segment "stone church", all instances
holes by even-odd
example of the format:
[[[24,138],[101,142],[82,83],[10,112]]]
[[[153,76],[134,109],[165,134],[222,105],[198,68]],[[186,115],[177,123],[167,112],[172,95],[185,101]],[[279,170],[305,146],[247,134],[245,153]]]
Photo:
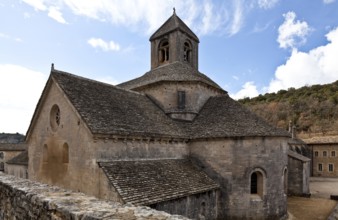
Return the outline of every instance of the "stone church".
[[[198,53],[199,39],[175,13],[150,37],[151,49],[151,70],[140,77],[115,86],[96,81],[52,68],[50,75],[37,106],[25,138],[29,148],[29,159],[28,174],[30,179],[78,191],[104,199],[125,203],[148,206],[152,208],[197,219],[284,219],[287,215],[287,197],[288,147],[289,133],[271,126],[228,96],[227,92],[205,75],[198,71]]]

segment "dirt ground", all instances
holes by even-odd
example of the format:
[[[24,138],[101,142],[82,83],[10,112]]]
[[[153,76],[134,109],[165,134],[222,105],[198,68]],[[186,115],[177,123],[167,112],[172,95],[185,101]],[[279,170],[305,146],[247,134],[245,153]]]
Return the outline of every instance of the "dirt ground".
[[[288,220],[325,220],[330,214],[334,208],[337,204],[337,201],[331,200],[329,199],[331,194],[338,195],[338,178],[316,178],[310,177],[310,184],[311,198],[295,197],[288,197],[288,208],[289,216]]]

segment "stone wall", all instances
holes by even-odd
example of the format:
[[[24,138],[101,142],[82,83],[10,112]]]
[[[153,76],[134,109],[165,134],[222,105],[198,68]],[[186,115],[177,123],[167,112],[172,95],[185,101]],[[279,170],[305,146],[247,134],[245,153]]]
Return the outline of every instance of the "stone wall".
[[[172,220],[177,219],[188,219],[181,216],[168,214],[164,212],[154,210],[147,207],[138,207],[130,205],[122,205],[118,203],[104,201],[79,193],[69,191],[56,187],[51,187],[45,184],[40,183],[14,177],[14,176],[4,174],[0,171],[0,220],[26,219],[37,220],[43,219],[62,220],[72,220],[79,219],[83,220],[124,219]]]
[[[307,144],[312,148],[313,158],[313,162],[312,175],[316,177],[320,176],[323,177],[338,177],[338,159],[337,161],[338,153],[338,144],[328,144],[322,143],[324,144]],[[332,170],[329,169],[330,164]],[[320,171],[320,167],[321,165],[321,169]]]
[[[257,137],[253,138],[219,139],[204,141],[194,141],[191,145],[191,157],[209,176],[221,185],[221,192],[219,200],[219,214],[225,219],[279,219],[284,218],[287,214],[287,197],[285,192],[283,179],[284,171],[287,166],[287,138],[280,138]],[[262,195],[250,193],[250,177],[253,172],[259,172],[263,175],[262,188]]]
[[[219,194],[218,190],[214,190],[203,193],[196,194],[185,197],[163,202],[158,203],[150,206],[152,208],[170,213],[182,215],[186,216],[193,219],[218,219],[217,213],[218,207],[218,194]]]
[[[310,161],[302,161],[295,158],[289,156],[288,159],[288,168],[289,166],[288,173],[288,195],[305,196],[309,196],[310,194],[309,186],[310,166]]]

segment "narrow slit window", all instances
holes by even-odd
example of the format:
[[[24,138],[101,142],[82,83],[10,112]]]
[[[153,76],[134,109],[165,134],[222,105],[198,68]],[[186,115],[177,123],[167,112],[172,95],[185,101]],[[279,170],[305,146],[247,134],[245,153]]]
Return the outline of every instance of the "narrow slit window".
[[[185,95],[186,97],[185,91],[178,91],[178,109],[182,110],[185,109],[186,102],[186,98]]]

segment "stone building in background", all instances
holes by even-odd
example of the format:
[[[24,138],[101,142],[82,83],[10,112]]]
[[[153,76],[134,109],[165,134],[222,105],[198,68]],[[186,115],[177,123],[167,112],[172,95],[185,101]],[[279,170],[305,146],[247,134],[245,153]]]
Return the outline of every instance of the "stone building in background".
[[[198,70],[198,49],[199,39],[183,22],[175,13],[151,36],[151,70],[140,77],[115,86],[88,79],[52,68],[51,73],[35,111],[26,136],[26,141],[29,147],[29,178],[118,202],[149,206],[156,209],[197,219],[278,219],[285,218],[287,214],[287,197],[288,147],[289,133],[271,126],[228,96],[227,92]]]
[[[312,176],[319,177],[338,177],[338,136],[328,136],[324,137],[315,137],[310,139],[306,139],[305,141],[309,147],[311,151],[312,155],[312,171],[311,169]]]

